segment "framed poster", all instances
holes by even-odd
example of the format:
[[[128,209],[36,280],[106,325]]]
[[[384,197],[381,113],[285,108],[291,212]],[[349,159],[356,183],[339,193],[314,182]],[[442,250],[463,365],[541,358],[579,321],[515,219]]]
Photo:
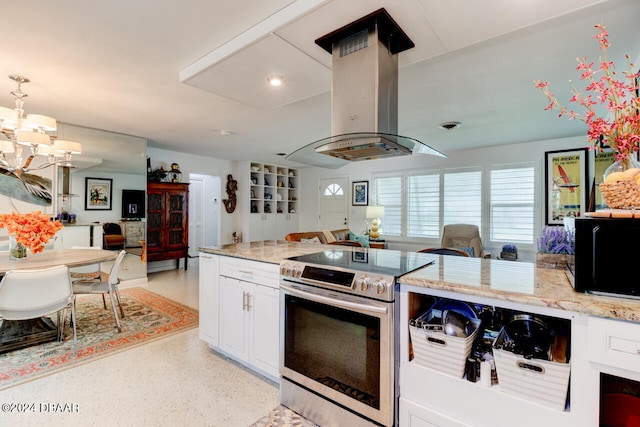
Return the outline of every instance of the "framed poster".
[[[593,169],[594,173],[594,195],[595,199],[594,206],[595,210],[600,210],[608,207],[602,198],[599,188],[599,184],[603,182],[604,171],[615,162],[614,151],[606,151],[604,152],[596,152],[594,158],[594,165]]]
[[[352,183],[352,206],[368,206],[368,181],[357,181]]]
[[[545,179],[546,225],[562,225],[565,217],[579,217],[584,215],[586,209],[588,189],[587,172],[587,148],[555,151],[545,153]]]
[[[96,178],[85,177],[85,210],[112,210],[112,179]]]

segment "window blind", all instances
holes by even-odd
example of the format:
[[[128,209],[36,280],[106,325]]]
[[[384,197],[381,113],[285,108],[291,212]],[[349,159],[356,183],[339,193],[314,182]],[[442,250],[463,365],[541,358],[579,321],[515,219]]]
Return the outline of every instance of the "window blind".
[[[495,241],[500,241],[532,244],[534,239],[534,187],[535,171],[533,167],[523,167],[520,168],[491,169],[490,178],[490,240]]]

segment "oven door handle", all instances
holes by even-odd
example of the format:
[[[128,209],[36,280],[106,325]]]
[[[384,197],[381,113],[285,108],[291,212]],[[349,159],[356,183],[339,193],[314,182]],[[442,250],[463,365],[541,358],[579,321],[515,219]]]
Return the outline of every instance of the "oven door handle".
[[[386,306],[378,306],[337,299],[331,297],[309,292],[299,290],[295,288],[282,284],[280,284],[280,288],[292,295],[311,300],[336,306],[347,309],[352,309],[359,310],[363,312],[367,312],[379,314],[386,314],[388,310]]]

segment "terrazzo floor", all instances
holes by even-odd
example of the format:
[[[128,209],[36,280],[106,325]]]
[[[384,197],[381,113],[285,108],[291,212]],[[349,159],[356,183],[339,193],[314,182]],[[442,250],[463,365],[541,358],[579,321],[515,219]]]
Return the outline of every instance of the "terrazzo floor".
[[[278,405],[278,389],[275,384],[210,350],[198,337],[198,328],[150,343],[0,392],[0,425],[39,426],[77,425],[82,426],[203,426],[248,427]],[[195,262],[190,262],[190,270],[173,270],[148,274],[148,289],[189,306],[198,308],[198,270]]]

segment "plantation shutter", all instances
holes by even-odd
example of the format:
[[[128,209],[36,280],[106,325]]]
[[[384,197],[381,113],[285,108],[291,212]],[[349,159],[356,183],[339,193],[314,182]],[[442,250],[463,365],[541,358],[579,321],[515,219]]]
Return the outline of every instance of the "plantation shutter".
[[[440,234],[440,174],[432,174],[430,175],[424,175],[408,176],[408,186],[407,228],[408,237],[427,238],[438,238]]]
[[[449,172],[444,174],[443,206],[444,204],[443,225],[460,223],[477,225],[482,231],[482,205],[481,201],[482,193],[482,175],[481,171],[466,171],[462,172]]]
[[[402,231],[402,199],[403,189],[401,176],[396,176],[392,177],[374,178],[374,187],[373,202],[371,204],[385,207],[385,216],[381,220],[381,234],[385,236],[400,236]]]
[[[523,167],[521,168],[497,169],[491,171],[490,178],[490,203],[491,215],[490,232],[492,241],[501,241],[519,243],[534,243],[534,182],[535,176],[533,167]]]

